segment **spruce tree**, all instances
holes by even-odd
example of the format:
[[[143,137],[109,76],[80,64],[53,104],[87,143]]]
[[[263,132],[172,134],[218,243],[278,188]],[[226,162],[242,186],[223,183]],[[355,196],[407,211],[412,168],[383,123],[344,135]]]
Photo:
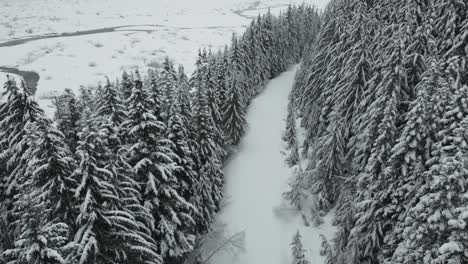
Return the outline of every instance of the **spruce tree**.
[[[130,98],[132,91],[134,85],[133,76],[129,75],[125,70],[122,74],[122,75],[120,83],[120,94],[121,98],[124,102]]]
[[[291,244],[292,248],[292,264],[310,264],[310,263],[305,257],[305,251],[302,244],[301,237],[301,236],[298,230],[293,238],[293,240]]]
[[[289,167],[292,167],[298,164],[299,164],[300,160],[299,154],[299,150],[297,142],[294,142],[292,148],[291,146],[290,152],[286,160],[287,163]]]
[[[106,78],[106,83],[102,90],[102,95],[98,101],[98,107],[97,111],[98,115],[106,117],[112,121],[116,127],[118,126],[125,120],[126,116],[125,108],[121,102],[117,91],[114,87],[110,82],[108,78]]]
[[[319,148],[317,151],[318,160],[314,171],[312,174],[313,192],[317,194],[319,209],[328,211],[335,203],[339,193],[339,183],[344,175],[345,164],[344,153],[344,140],[342,137],[342,123],[339,118],[338,120],[332,119],[332,121],[327,134],[321,137],[318,142]]]
[[[213,121],[210,113],[206,95],[201,90],[196,98],[198,107],[194,116],[194,121],[197,132],[196,143],[197,141],[196,155],[198,158],[197,164],[198,176],[197,182],[193,187],[193,191],[194,195],[191,202],[197,208],[198,212],[196,219],[197,227],[197,233],[201,234],[207,231],[214,219],[215,213],[219,208],[219,204],[222,197],[223,174],[221,168],[222,166],[221,159],[224,153],[217,144],[215,140],[215,135],[213,127]]]
[[[194,160],[194,149],[190,141],[189,121],[185,121],[181,113],[181,108],[177,99],[173,103],[177,105],[172,106],[173,111],[168,121],[167,137],[172,143],[173,151],[179,157],[175,161],[177,165],[177,169],[174,172],[176,178],[178,179],[179,183],[178,193],[188,200],[193,196],[191,188],[196,182],[196,164]]]
[[[294,111],[291,100],[288,106],[288,113],[286,121],[286,130],[283,136],[283,140],[287,143],[287,147],[290,148],[294,148],[292,147],[297,146],[296,129],[296,120]]]
[[[55,110],[54,121],[56,121],[58,129],[65,135],[65,142],[69,147],[72,153],[74,153],[76,149],[78,138],[77,134],[80,130],[79,126],[79,122],[81,118],[81,113],[79,110],[78,101],[75,95],[71,89],[66,89],[62,94],[55,98]]]
[[[17,219],[12,215],[13,200],[25,178],[24,177],[26,168],[27,160],[23,159],[23,154],[27,151],[28,147],[25,143],[25,127],[29,124],[43,118],[43,112],[33,98],[28,87],[22,82],[20,87],[16,86],[16,81],[10,77],[7,77],[7,81],[4,85],[3,97],[7,99],[0,104],[0,204],[0,209],[3,213],[0,224],[0,230],[5,231],[0,239],[0,248],[13,248],[15,226],[13,222]]]
[[[180,158],[173,151],[173,142],[162,137],[166,129],[161,117],[153,114],[153,102],[142,85],[136,84],[128,103],[129,112],[128,119],[122,125],[127,131],[129,140],[127,161],[133,168],[142,190],[142,201],[147,209],[152,213],[155,220],[156,229],[154,236],[158,243],[158,251],[163,258],[170,257],[179,257],[193,249],[194,239],[193,235],[186,231],[194,222],[189,213],[194,209],[177,191],[178,180],[174,174],[178,167],[175,161]]]
[[[246,126],[245,113],[245,107],[242,100],[239,87],[236,82],[236,78],[232,78],[231,81],[229,93],[227,95],[227,99],[224,106],[223,116],[224,134],[229,145],[234,146],[238,144],[244,132]]]
[[[166,57],[162,65],[161,75],[160,76],[159,87],[162,91],[164,100],[163,103],[163,112],[162,116],[167,125],[167,120],[170,118],[172,109],[171,108],[174,104],[176,94],[174,93],[179,89],[177,88],[178,80],[177,73],[172,62]]]
[[[64,256],[65,251],[65,246],[67,246],[69,237],[69,229],[66,224],[59,222],[49,222],[47,217],[51,212],[51,205],[43,194],[41,188],[34,187],[33,180],[25,181],[20,191],[16,196],[14,206],[23,213],[15,222],[19,229],[19,233],[14,245],[14,248],[5,250],[2,254],[9,263],[16,264],[24,264],[28,263],[39,264],[58,264],[66,263]]]
[[[71,227],[74,222],[74,216],[71,212],[73,207],[71,196],[74,185],[70,177],[73,166],[73,161],[63,141],[63,135],[53,127],[47,119],[41,119],[33,123],[29,123],[25,128],[26,134],[22,141],[28,146],[21,159],[27,161],[21,164],[26,167],[20,180],[21,184],[14,198],[12,213],[16,219],[14,223],[18,228],[18,234],[13,248],[6,250],[3,255],[13,263],[65,263],[64,256],[67,251],[66,247],[69,242]]]
[[[79,182],[74,195],[80,204],[79,213],[76,220],[79,227],[75,235],[74,240],[79,247],[67,257],[71,260],[75,260],[81,263],[92,263],[112,260],[119,262],[127,261],[130,255],[135,263],[162,263],[161,257],[156,251],[156,243],[148,235],[141,231],[141,225],[135,217],[122,208],[118,187],[112,184],[114,178],[119,176],[114,174],[115,170],[101,165],[111,153],[106,139],[105,130],[100,129],[101,119],[89,119],[80,135],[80,139],[77,152],[80,158],[79,165],[73,177]]]
[[[296,209],[301,210],[302,210],[302,203],[305,201],[306,195],[305,196],[304,179],[305,173],[299,168],[294,171],[294,172],[293,176],[290,181],[289,184],[289,189],[287,192],[283,193],[283,197],[289,201]]]
[[[178,69],[178,82],[177,86],[178,88],[176,94],[177,99],[178,103],[180,106],[180,113],[184,119],[184,120],[187,124],[191,122],[192,116],[192,97],[190,92],[190,88],[189,81],[184,71],[184,68],[181,64]]]

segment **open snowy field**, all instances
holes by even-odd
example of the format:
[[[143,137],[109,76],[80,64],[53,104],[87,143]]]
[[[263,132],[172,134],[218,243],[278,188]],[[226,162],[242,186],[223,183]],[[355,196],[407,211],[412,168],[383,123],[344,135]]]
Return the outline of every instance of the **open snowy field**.
[[[55,91],[60,91],[66,88],[76,89],[81,85],[93,85],[107,76],[113,78],[120,75],[123,69],[138,68],[143,70],[147,66],[157,64],[167,55],[177,63],[183,64],[188,74],[192,71],[198,48],[211,48],[215,50],[227,45],[233,32],[242,32],[252,17],[271,9],[274,14],[286,8],[288,4],[305,2],[323,8],[327,1],[323,0],[264,0],[260,1],[246,0],[206,0],[198,1],[176,0],[135,0],[129,5],[129,0],[17,0],[0,2],[0,66],[17,68],[21,70],[38,72],[40,78],[37,87],[36,98],[40,100],[41,106],[46,109],[49,101],[44,99]],[[0,73],[0,82],[4,82],[5,74]]]

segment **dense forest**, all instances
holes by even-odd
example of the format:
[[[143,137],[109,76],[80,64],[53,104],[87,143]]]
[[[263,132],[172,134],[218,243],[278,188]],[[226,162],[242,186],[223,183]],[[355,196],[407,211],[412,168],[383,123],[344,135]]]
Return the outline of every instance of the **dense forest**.
[[[337,0],[331,2],[322,16],[322,26],[314,43],[306,53],[295,80],[294,89],[290,97],[291,115],[299,117],[306,134],[301,153],[308,162],[297,187],[315,194],[318,212],[323,214],[333,209],[338,230],[334,241],[323,241],[322,253],[330,264],[375,264],[379,263],[406,264],[457,264],[468,263],[468,168],[467,164],[468,138],[468,5],[466,1],[446,0],[392,0],[384,1],[362,0]],[[294,137],[294,123],[288,119],[288,134]]]
[[[95,87],[82,87],[77,95],[70,88],[54,98],[55,114],[52,120],[46,117],[27,86],[9,77],[3,88],[3,100],[0,104],[0,263],[32,264],[73,263],[87,264],[96,263],[183,263],[187,255],[198,247],[201,239],[211,228],[223,197],[223,164],[238,143],[246,127],[245,112],[252,99],[261,91],[265,82],[281,73],[291,64],[298,63],[319,30],[320,20],[318,12],[308,5],[291,6],[277,17],[269,12],[254,19],[241,36],[233,35],[230,45],[220,51],[200,50],[195,70],[189,78],[181,65],[177,68],[168,57],[159,68],[152,68],[144,73],[134,70],[124,72],[118,80],[106,80]]]
[[[284,136],[288,150],[286,162],[297,169],[285,198],[299,211],[312,210],[313,224],[321,225],[321,216],[332,213],[337,231],[332,241],[322,236],[321,254],[328,264],[468,264],[468,4],[462,0],[332,0],[322,14],[308,5],[292,6],[277,16],[267,13],[253,20],[242,35],[234,34],[230,43],[222,51],[200,50],[191,76],[167,58],[156,68],[124,71],[121,77],[75,91],[68,89],[54,98],[55,114],[53,118],[46,117],[36,102],[30,89],[22,82],[9,77],[3,88],[3,99],[0,103],[0,263],[19,264],[80,263],[154,263],[206,263],[202,255],[196,253],[194,261],[189,261],[212,228],[223,203],[224,165],[239,143],[247,126],[245,114],[253,98],[261,92],[266,82],[282,73],[292,64],[300,64],[290,96]],[[307,263],[301,234],[297,231],[291,244],[294,263]],[[310,195],[315,203],[310,209],[303,201]]]

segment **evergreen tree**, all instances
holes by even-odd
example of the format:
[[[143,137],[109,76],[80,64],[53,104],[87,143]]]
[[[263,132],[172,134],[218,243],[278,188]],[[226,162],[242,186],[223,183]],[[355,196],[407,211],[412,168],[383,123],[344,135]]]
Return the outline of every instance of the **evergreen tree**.
[[[318,144],[320,147],[317,151],[318,160],[314,171],[312,175],[313,188],[313,192],[317,194],[319,209],[328,211],[333,205],[338,197],[339,191],[337,182],[340,182],[344,174],[344,142],[342,136],[342,122],[339,120],[333,120],[327,132],[328,134],[320,138]]]
[[[300,160],[299,153],[298,145],[297,142],[294,142],[289,154],[286,160],[289,167],[295,166],[295,165],[299,164]]]
[[[289,201],[296,209],[301,210],[302,210],[302,204],[304,200],[305,202],[306,197],[304,187],[304,179],[305,173],[299,168],[294,171],[293,177],[290,182],[289,185],[290,190],[286,191],[288,192],[283,193],[283,197]]]
[[[223,52],[219,51],[216,55],[215,70],[215,90],[217,91],[219,104],[217,108],[222,109],[227,99],[228,87],[228,66],[229,68],[228,59],[228,54],[226,50]]]
[[[188,200],[193,196],[191,188],[195,183],[196,179],[196,165],[194,159],[194,150],[190,142],[190,133],[187,127],[189,123],[185,122],[181,114],[181,108],[178,100],[173,102],[177,105],[172,106],[173,112],[168,121],[167,138],[172,142],[173,150],[178,157],[175,161],[177,165],[177,168],[174,172],[176,178],[178,179],[179,183],[178,193]]]
[[[201,91],[196,98],[198,107],[194,117],[195,127],[197,131],[197,135],[196,142],[197,142],[196,155],[198,159],[197,165],[198,175],[197,183],[193,187],[193,191],[194,195],[191,202],[197,208],[198,212],[196,220],[197,226],[197,233],[201,234],[207,231],[214,219],[215,213],[219,208],[219,204],[222,197],[222,190],[223,178],[221,158],[224,153],[217,144],[215,140],[215,135],[213,127],[213,121],[210,113],[206,95]]]
[[[162,114],[164,102],[164,93],[160,86],[160,77],[156,71],[150,71],[149,75],[150,83],[149,90],[149,94],[153,102],[153,107],[152,105],[153,113],[154,115],[160,117]]]
[[[286,130],[283,136],[283,140],[287,143],[287,147],[292,149],[295,145],[297,148],[296,128],[296,120],[293,107],[291,101],[288,105],[288,113],[286,121]]]
[[[243,63],[242,59],[244,55],[240,47],[239,47],[237,35],[233,34],[232,39],[231,49],[230,56],[229,60],[231,73],[229,83],[231,84],[235,83],[241,93],[241,97],[245,104],[247,105],[251,99],[249,95],[247,90],[248,88],[244,78],[245,74],[245,67]],[[235,81],[231,80],[235,78]]]
[[[103,116],[109,118],[117,127],[125,120],[126,116],[125,108],[121,102],[117,92],[114,87],[110,82],[108,78],[106,78],[106,84],[102,90],[102,95],[98,101],[98,107],[97,111],[98,115]]]
[[[333,258],[333,254],[332,247],[325,237],[321,234],[320,236],[322,243],[321,241],[320,255],[325,257],[325,264],[332,264]]]
[[[224,107],[223,119],[224,129],[224,134],[226,138],[229,145],[237,145],[241,138],[244,132],[246,126],[245,113],[245,107],[242,100],[239,88],[236,82],[236,78],[232,78],[229,92]]]
[[[147,235],[140,231],[141,225],[133,216],[123,209],[118,194],[117,186],[110,184],[116,176],[113,169],[105,168],[101,165],[110,152],[106,139],[105,130],[100,129],[100,119],[90,119],[80,134],[80,139],[77,151],[80,158],[78,169],[74,172],[74,177],[79,183],[75,191],[75,196],[80,203],[79,212],[76,222],[80,226],[73,239],[79,247],[67,257],[71,260],[75,259],[80,263],[90,263],[111,261],[118,262],[126,261],[132,255],[134,263],[162,263],[161,257],[156,251],[156,243]]]
[[[180,113],[184,119],[185,123],[189,124],[192,118],[192,99],[190,91],[189,81],[184,71],[184,67],[180,64],[178,71],[178,82],[177,87],[178,87],[176,96],[177,98],[178,103],[180,106]]]
[[[466,219],[463,215],[466,209],[466,199],[463,195],[466,187],[466,170],[462,154],[466,149],[465,132],[467,124],[467,111],[466,102],[467,87],[465,86],[454,92],[447,102],[447,106],[440,121],[437,141],[432,148],[432,156],[427,162],[429,168],[423,174],[423,187],[419,186],[417,203],[412,206],[404,220],[403,241],[400,245],[400,251],[396,251],[393,260],[399,263],[418,262],[427,261],[437,263],[462,263],[466,258],[465,253],[467,246],[466,242],[467,233],[464,229]]]
[[[78,102],[76,97],[72,90],[68,89],[65,89],[64,93],[55,98],[54,104],[56,109],[54,119],[56,121],[58,129],[65,135],[65,142],[69,147],[72,153],[74,153],[76,149],[78,139],[77,135],[80,129],[79,126],[79,122],[81,119],[81,112],[79,111]]]
[[[26,168],[22,177],[18,193],[14,198],[13,213],[16,219],[14,223],[19,229],[14,248],[5,251],[4,255],[13,263],[65,263],[64,256],[69,240],[70,224],[73,224],[72,203],[71,198],[73,183],[70,177],[73,161],[63,141],[63,135],[59,132],[44,118],[33,123],[28,124],[25,128],[26,134],[23,140],[28,147],[21,158],[27,161],[22,163]]]
[[[15,220],[12,211],[14,198],[23,182],[27,161],[23,159],[23,154],[27,151],[28,147],[24,140],[25,134],[25,126],[43,118],[43,112],[33,98],[28,87],[22,82],[19,88],[14,79],[7,77],[7,81],[4,85],[3,97],[7,99],[0,104],[0,204],[0,209],[3,213],[0,222],[0,229],[4,231],[3,235],[0,239],[0,248],[13,248],[15,224],[13,224]]]
[[[129,110],[128,119],[122,125],[128,132],[129,144],[128,148],[129,152],[128,161],[135,171],[137,181],[141,183],[142,198],[146,208],[152,213],[156,223],[155,239],[158,243],[158,251],[163,258],[170,257],[180,257],[193,249],[194,239],[192,234],[185,232],[194,222],[190,215],[193,206],[184,199],[177,191],[178,180],[173,173],[178,169],[175,161],[180,158],[173,151],[174,146],[171,141],[161,138],[166,128],[160,117],[156,117],[152,108],[153,103],[146,90],[140,85],[135,85],[132,95],[129,99],[128,106]]]
[[[1,254],[7,259],[8,263],[17,264],[29,263],[38,264],[43,264],[66,263],[63,254],[68,241],[68,234],[69,230],[67,225],[63,223],[48,222],[46,215],[50,215],[51,208],[50,204],[43,195],[40,188],[36,188],[33,184],[31,180],[27,182],[23,183],[21,190],[17,196],[14,206],[21,210],[22,214],[15,223],[19,229],[19,234],[13,249],[6,250]]]
[[[297,233],[294,235],[293,240],[291,244],[292,248],[292,256],[293,258],[292,263],[295,264],[310,264],[310,263],[305,257],[305,250],[303,249],[300,232],[298,230]]]
[[[120,90],[120,95],[122,100],[125,101],[129,99],[127,98],[130,98],[134,84],[133,76],[129,75],[125,70],[122,74],[121,80],[120,85],[121,83]]]
[[[162,118],[166,121],[170,118],[172,109],[171,108],[174,104],[176,94],[174,93],[179,89],[177,88],[178,80],[177,73],[172,62],[166,57],[162,65],[162,69],[161,71],[159,87],[164,95],[163,112]]]

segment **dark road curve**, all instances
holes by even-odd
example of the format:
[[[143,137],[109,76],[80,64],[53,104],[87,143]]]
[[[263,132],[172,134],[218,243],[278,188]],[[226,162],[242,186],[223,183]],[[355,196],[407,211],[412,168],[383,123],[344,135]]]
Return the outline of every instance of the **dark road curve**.
[[[24,80],[26,84],[31,90],[33,94],[36,92],[38,82],[40,78],[39,74],[33,71],[25,71],[12,67],[8,67],[0,66],[0,72],[4,72],[14,74],[22,77]]]
[[[5,41],[0,43],[0,47],[7,47],[19,45],[29,42],[37,40],[46,39],[78,36],[105,33],[113,32],[119,29],[128,27],[145,26],[161,26],[159,25],[123,25],[121,26],[109,27],[89,30],[77,31],[73,32],[55,33],[33,36]],[[146,30],[130,29],[128,30],[118,30],[121,31],[141,31],[150,32],[155,30]]]

